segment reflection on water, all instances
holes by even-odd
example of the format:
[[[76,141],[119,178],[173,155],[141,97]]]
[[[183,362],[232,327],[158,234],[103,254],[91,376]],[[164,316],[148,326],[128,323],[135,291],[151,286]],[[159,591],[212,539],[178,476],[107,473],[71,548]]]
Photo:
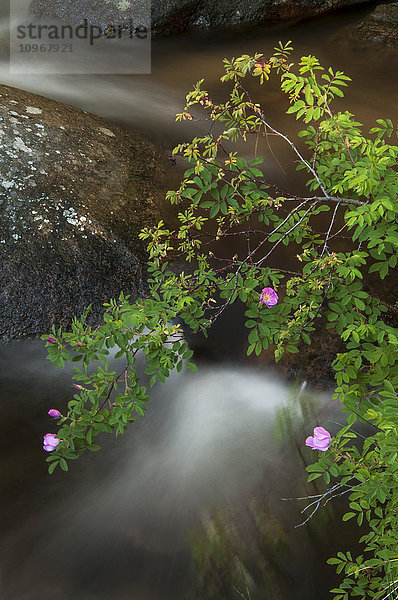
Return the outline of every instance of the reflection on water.
[[[0,593],[6,600],[70,600],[73,596],[83,600],[160,600],[189,598],[193,587],[188,537],[193,528],[197,531],[193,544],[200,569],[212,554],[208,542],[215,539],[212,507],[242,507],[242,512],[234,513],[220,536],[229,536],[233,527],[241,537],[241,528],[250,515],[246,507],[251,490],[260,486],[264,491],[262,517],[279,529],[289,551],[285,557],[290,569],[281,572],[269,546],[262,540],[266,569],[274,574],[272,598],[276,600],[283,589],[277,577],[290,581],[289,600],[307,594],[325,596],[331,582],[312,584],[313,572],[307,565],[311,560],[316,571],[323,563],[322,552],[329,554],[329,543],[316,528],[297,535],[294,530],[298,509],[289,505],[277,518],[280,495],[289,496],[301,488],[302,457],[297,449],[304,438],[304,429],[294,444],[277,445],[273,436],[274,410],[287,401],[288,389],[265,373],[244,368],[240,364],[204,366],[198,374],[173,377],[166,385],[156,389],[146,417],[132,426],[122,440],[105,439],[102,453],[83,457],[68,474],[58,473],[48,478],[40,438],[53,426],[46,414],[49,408],[62,408],[72,396],[69,373],[56,371],[45,361],[41,342],[14,344],[0,348],[1,452],[2,468]],[[398,80],[391,76],[398,65],[397,53],[362,49],[348,41],[346,30],[362,13],[348,12],[293,27],[286,25],[236,33],[200,33],[153,41],[153,76],[72,76],[10,77],[6,58],[0,63],[0,81],[58,99],[109,118],[147,134],[167,153],[176,141],[193,134],[192,126],[174,123],[174,114],[181,109],[184,93],[204,74],[213,93],[220,98],[221,58],[259,50],[269,53],[278,39],[291,39],[299,52],[317,54],[322,61],[347,71],[355,81],[347,93],[349,107],[367,124],[379,116],[394,117]],[[277,182],[287,187],[297,185],[289,155],[282,145],[275,144],[273,151],[287,167],[284,173],[266,148],[266,167]],[[278,125],[281,94],[272,85],[261,93],[267,102],[271,120]],[[2,19],[0,27],[4,50],[8,20]],[[198,587],[203,598],[210,599],[209,587]],[[261,581],[261,572],[253,568],[249,575]],[[220,341],[231,338],[231,331],[219,333]],[[258,544],[259,525],[252,532],[257,541],[248,544]],[[296,561],[294,548],[300,548],[301,561]],[[276,530],[270,527],[268,537],[273,538]],[[315,425],[310,414],[307,429]]]

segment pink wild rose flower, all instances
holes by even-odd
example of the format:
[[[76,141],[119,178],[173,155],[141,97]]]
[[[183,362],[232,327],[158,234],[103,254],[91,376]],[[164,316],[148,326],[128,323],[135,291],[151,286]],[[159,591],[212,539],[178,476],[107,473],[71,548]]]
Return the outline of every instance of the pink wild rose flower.
[[[278,300],[278,296],[274,289],[269,287],[265,287],[262,291],[260,298],[260,302],[265,304],[269,307],[271,307],[277,304]]]
[[[324,451],[328,450],[331,440],[331,436],[329,432],[322,427],[314,427],[314,435],[309,437],[305,440],[305,444],[313,449],[318,449],[316,450]]]
[[[43,448],[46,452],[50,452],[54,451],[57,446],[61,441],[61,440],[57,438],[55,434],[51,433],[47,433],[44,437],[43,442]]]
[[[61,417],[62,416],[60,412],[56,409],[51,409],[48,411],[48,415],[52,417],[57,419]]]

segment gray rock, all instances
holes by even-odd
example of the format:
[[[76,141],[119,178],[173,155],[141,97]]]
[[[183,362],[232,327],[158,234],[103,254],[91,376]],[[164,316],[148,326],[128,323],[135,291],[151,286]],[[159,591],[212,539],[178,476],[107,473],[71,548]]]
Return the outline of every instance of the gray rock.
[[[287,19],[301,18],[322,13],[346,5],[354,4],[353,0],[217,0],[217,3],[213,0],[153,0],[152,13],[152,26],[154,31],[160,33],[168,33],[187,29],[194,25],[204,28],[236,26],[242,24],[264,24],[269,22]]]
[[[31,5],[31,12],[37,16],[47,18],[58,18],[68,23],[79,25],[83,23],[84,19],[87,19],[88,23],[105,27],[111,25],[121,24],[131,20],[135,26],[144,26],[150,29],[151,7],[151,0],[80,0],[71,2],[67,0],[32,0]]]
[[[369,0],[152,0],[152,32],[160,34],[166,34],[184,31],[192,27],[199,27],[203,28],[236,26],[245,23],[253,23],[260,24],[283,19],[307,17],[345,6],[368,1]],[[31,6],[33,13],[45,17],[59,17],[70,23],[79,24],[85,17],[92,23],[117,22],[130,11],[131,15],[137,15],[144,10],[142,4],[145,0],[130,0],[133,8],[123,11],[119,10],[121,0],[77,0],[72,3],[65,0],[33,0]]]
[[[379,5],[372,13],[359,22],[353,31],[353,36],[360,40],[381,44],[387,47],[394,48],[398,48],[398,2]]]
[[[162,172],[160,156],[150,143],[135,135],[86,112],[26,92],[0,85],[0,153],[2,168],[0,183],[0,340],[46,333],[52,324],[68,326],[73,315],[79,314],[89,303],[93,304],[91,322],[97,322],[101,319],[103,302],[118,296],[121,290],[135,297],[144,290],[145,254],[137,235],[142,226],[152,224],[157,215],[160,198],[165,194],[161,184]]]

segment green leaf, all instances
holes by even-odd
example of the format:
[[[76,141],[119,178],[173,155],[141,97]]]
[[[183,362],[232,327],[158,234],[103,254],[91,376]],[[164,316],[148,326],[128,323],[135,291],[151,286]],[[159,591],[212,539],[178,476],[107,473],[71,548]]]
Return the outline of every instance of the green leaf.
[[[254,343],[250,345],[249,346],[247,350],[247,356],[250,356],[253,352],[255,350],[255,346],[256,344]]]
[[[90,451],[95,452],[99,451],[101,448],[100,446],[95,444],[91,444],[88,448]]]
[[[214,218],[219,212],[220,208],[219,204],[214,204],[210,211],[209,216],[210,218]]]
[[[348,512],[344,514],[342,518],[343,521],[347,521],[356,516],[356,513],[352,512]]]
[[[309,465],[306,467],[306,471],[309,472],[321,472],[323,471],[322,467],[318,464],[312,464],[314,465]]]
[[[311,90],[311,88],[310,84],[307,84],[305,88],[305,97],[307,104],[312,105],[313,105],[314,101]]]
[[[54,471],[57,466],[58,466],[59,462],[60,461],[55,461],[51,463],[48,468],[48,473],[51,475]]]
[[[190,371],[194,371],[194,372],[198,370],[197,366],[193,363],[189,362],[185,362],[186,366]]]
[[[287,345],[286,348],[286,350],[290,353],[298,353],[299,351],[299,349],[295,346],[291,345]]]
[[[310,482],[320,477],[321,477],[322,473],[313,473],[308,476],[308,482]]]
[[[68,465],[66,461],[62,458],[61,458],[59,462],[61,469],[66,472],[68,471]]]

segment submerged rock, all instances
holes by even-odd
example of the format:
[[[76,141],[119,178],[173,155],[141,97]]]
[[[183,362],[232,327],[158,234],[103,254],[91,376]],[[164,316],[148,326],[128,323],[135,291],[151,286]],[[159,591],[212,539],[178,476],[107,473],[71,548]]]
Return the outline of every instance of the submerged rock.
[[[195,26],[201,28],[226,27],[249,23],[261,24],[277,20],[306,17],[319,14],[338,8],[368,1],[368,0],[208,0],[152,0],[152,32],[162,34],[183,31]],[[32,0],[31,9],[33,13],[42,17],[58,17],[70,23],[80,24],[85,18],[92,24],[115,23],[127,18],[143,18],[145,7],[149,5],[149,0],[77,0],[72,3],[61,0]]]
[[[97,322],[101,319],[103,303],[119,295],[121,290],[136,297],[143,290],[144,252],[137,235],[143,225],[151,224],[156,217],[158,204],[164,193],[161,182],[162,169],[157,151],[150,143],[135,135],[86,112],[26,92],[0,85],[0,153],[2,168],[0,183],[0,340],[46,333],[52,324],[68,326],[73,315],[78,314],[89,304],[93,305],[91,321]]]
[[[359,23],[353,30],[353,34],[355,38],[368,42],[372,42],[381,44],[387,47],[398,48],[398,1],[390,4],[384,4],[380,5],[370,14],[362,20]]]

